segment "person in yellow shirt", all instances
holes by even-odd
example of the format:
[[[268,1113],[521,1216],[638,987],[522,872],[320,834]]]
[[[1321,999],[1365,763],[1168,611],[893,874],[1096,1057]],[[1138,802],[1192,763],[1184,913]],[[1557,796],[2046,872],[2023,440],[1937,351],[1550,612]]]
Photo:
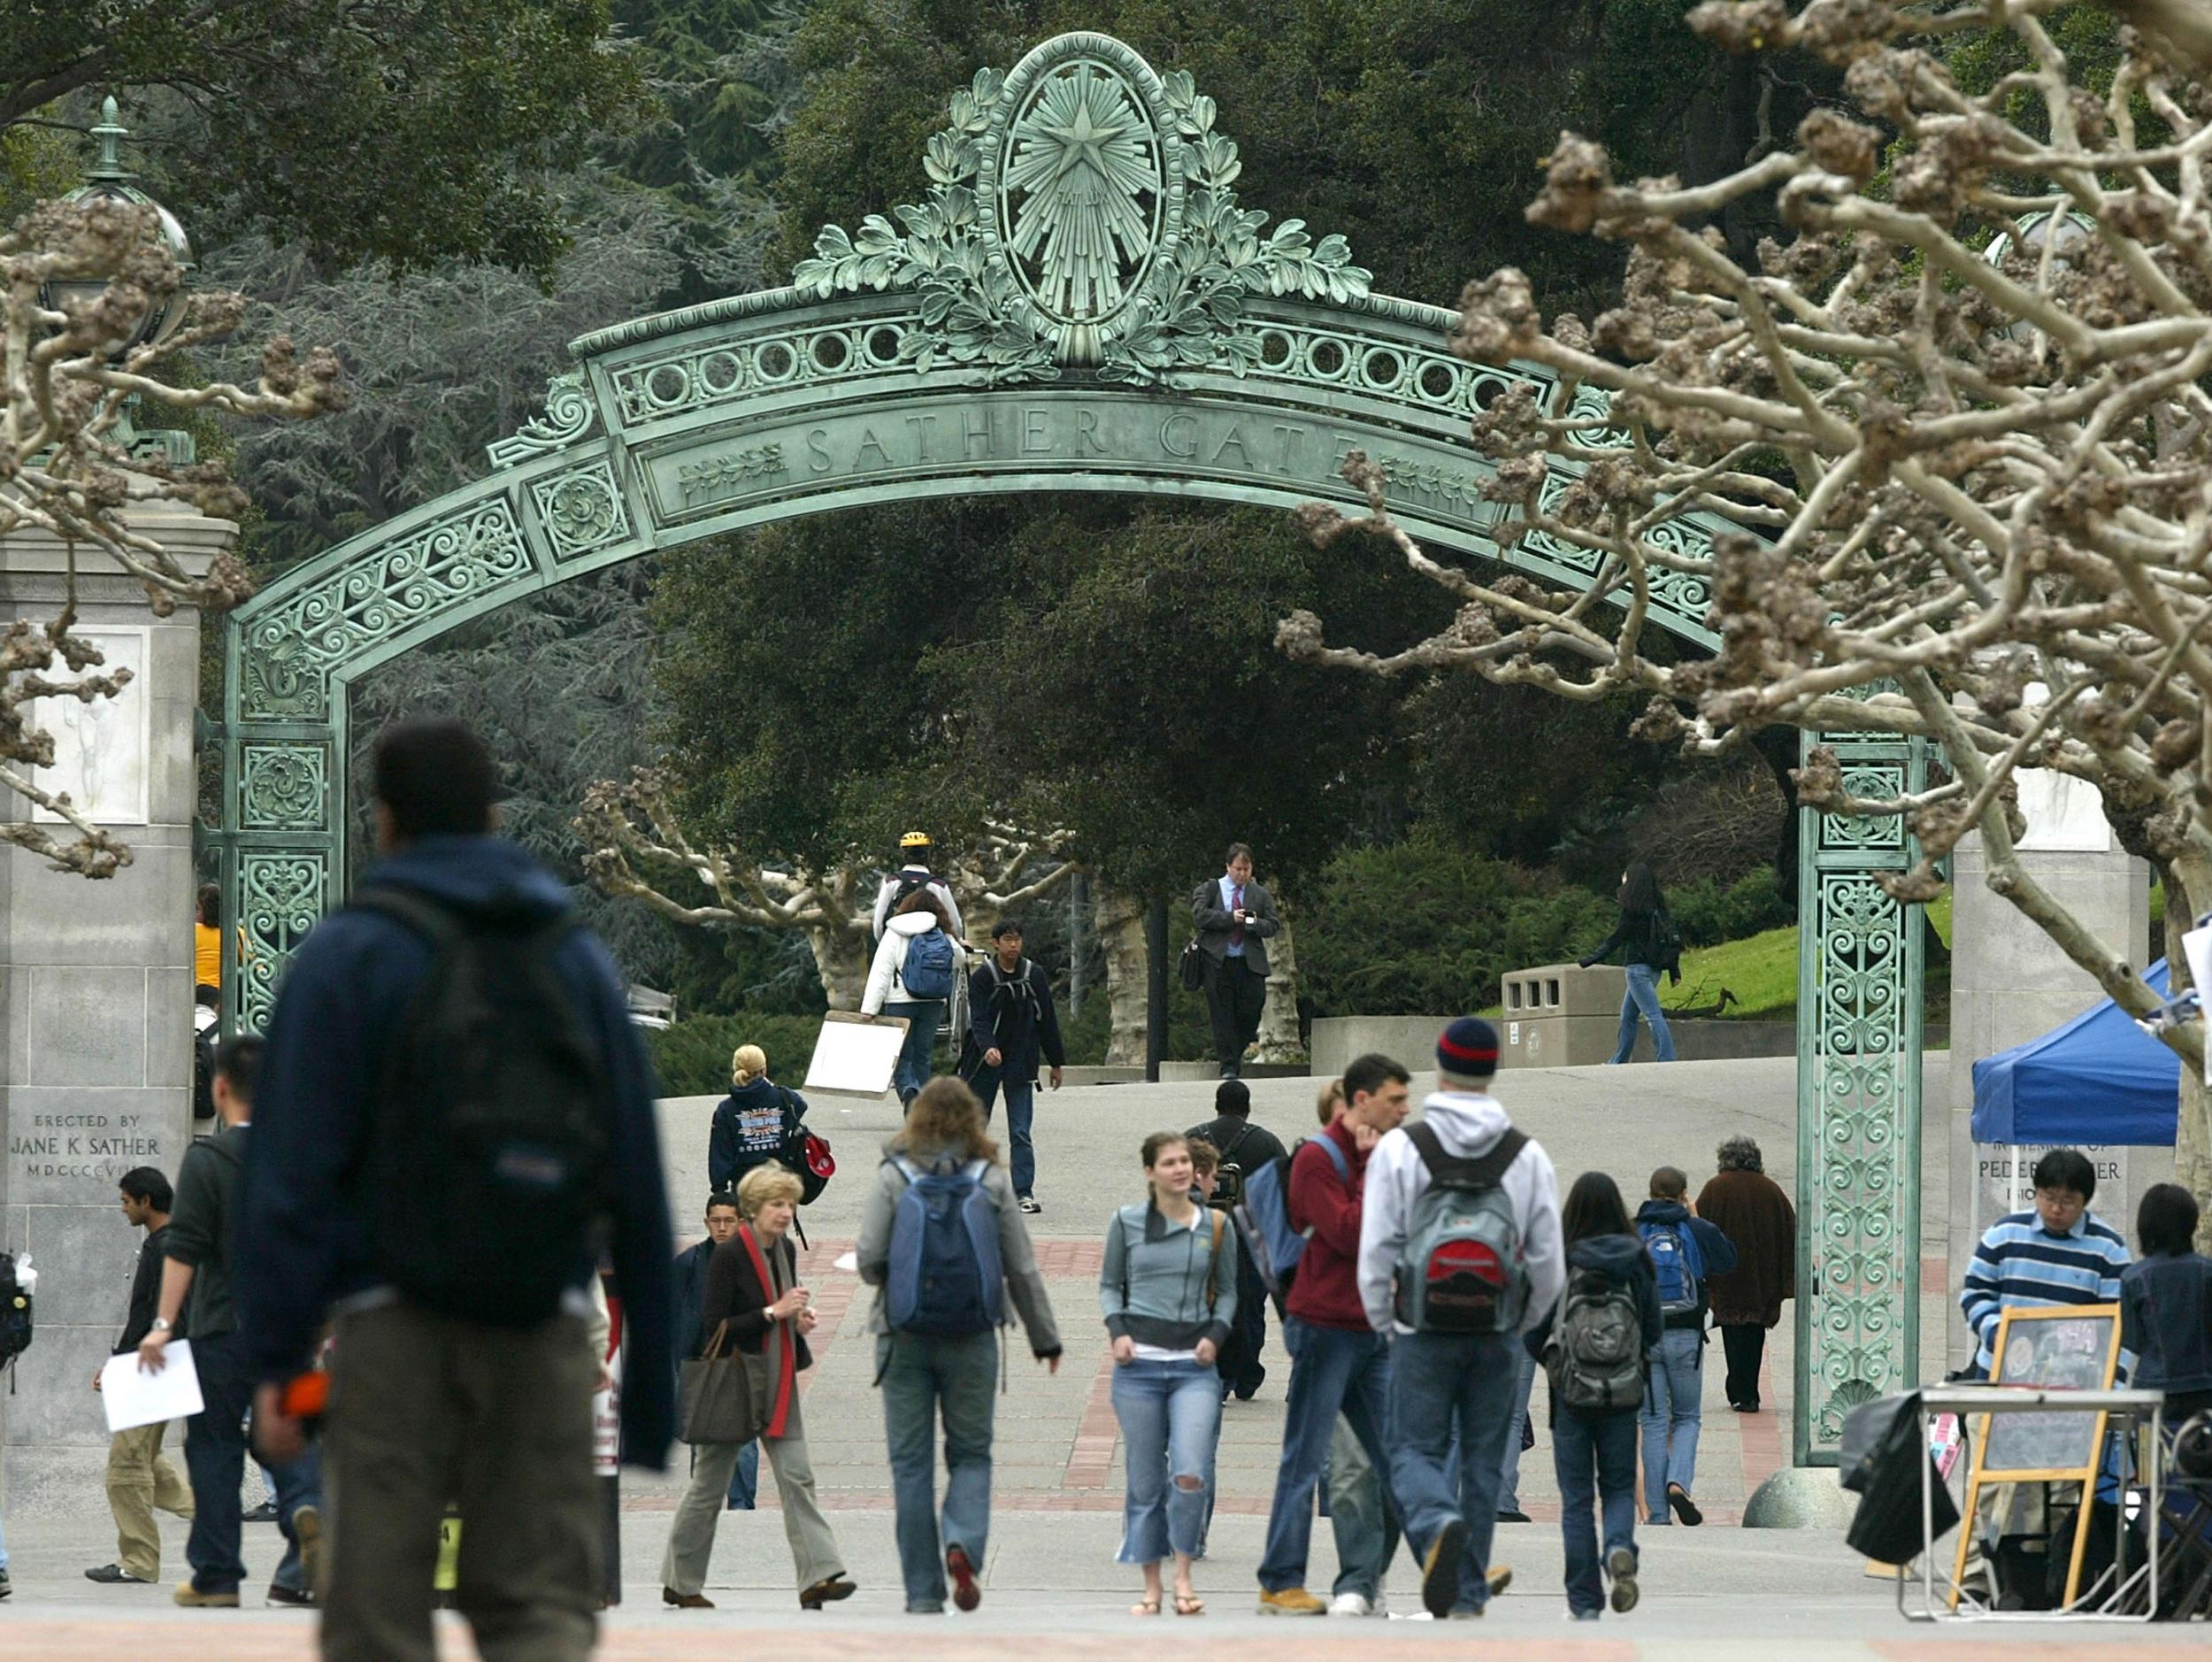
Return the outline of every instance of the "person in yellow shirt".
[[[221,981],[222,943],[220,927],[220,892],[218,884],[202,884],[197,892],[194,940],[194,975],[197,1002],[215,1005]]]

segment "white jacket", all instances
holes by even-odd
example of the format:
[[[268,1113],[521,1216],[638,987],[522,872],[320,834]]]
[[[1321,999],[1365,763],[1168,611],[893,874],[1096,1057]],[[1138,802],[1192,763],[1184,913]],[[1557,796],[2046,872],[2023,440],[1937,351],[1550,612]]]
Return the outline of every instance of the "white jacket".
[[[874,904],[872,919],[872,931],[879,942],[884,937],[891,907],[895,897],[901,873],[894,873],[882,879]],[[965,939],[965,930],[961,911],[949,886],[943,881],[933,880],[926,887],[944,908],[956,940]],[[923,870],[926,867],[909,866],[901,870]]]
[[[1394,1319],[1395,1272],[1417,1202],[1431,1183],[1426,1166],[1403,1127],[1387,1134],[1371,1153],[1366,1169],[1358,1273],[1362,1300],[1371,1327],[1379,1334],[1411,1332]],[[1555,1170],[1542,1145],[1531,1138],[1503,1174],[1501,1185],[1510,1199],[1520,1231],[1530,1292],[1520,1330],[1532,1329],[1550,1313],[1564,1287],[1565,1270]],[[1431,1095],[1423,1104],[1423,1120],[1434,1128],[1447,1153],[1477,1158],[1492,1149],[1511,1123],[1502,1105],[1486,1093],[1453,1090]]]
[[[911,939],[940,927],[935,917],[924,911],[899,914],[889,919],[875,954],[861,1005],[862,1014],[879,1014],[886,1001],[946,1002],[942,1000],[917,1000],[903,989],[902,971]],[[956,956],[956,976],[961,967]]]

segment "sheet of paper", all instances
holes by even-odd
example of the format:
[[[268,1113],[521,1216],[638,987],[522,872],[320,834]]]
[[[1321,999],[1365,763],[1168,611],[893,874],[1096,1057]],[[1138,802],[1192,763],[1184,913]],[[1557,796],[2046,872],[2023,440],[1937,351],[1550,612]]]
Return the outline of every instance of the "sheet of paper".
[[[165,1365],[158,1373],[142,1371],[135,1350],[111,1358],[101,1372],[101,1393],[111,1434],[145,1425],[189,1417],[201,1412],[204,1405],[188,1340],[177,1340],[165,1346]]]
[[[2193,981],[2198,989],[2202,1008],[2212,1013],[2212,925],[2185,932],[2180,940]],[[2206,1061],[2206,1081],[2212,1085],[2212,1046],[2208,1046]]]
[[[852,1012],[829,1012],[818,1035],[803,1089],[810,1093],[823,1091],[879,1098],[889,1087],[908,1024],[904,1018],[884,1017],[869,1023]]]

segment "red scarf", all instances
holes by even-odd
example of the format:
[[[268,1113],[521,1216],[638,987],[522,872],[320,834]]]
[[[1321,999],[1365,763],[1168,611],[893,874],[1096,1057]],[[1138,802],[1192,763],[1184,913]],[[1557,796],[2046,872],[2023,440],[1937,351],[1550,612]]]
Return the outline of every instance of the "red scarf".
[[[784,1320],[769,1322],[764,1343],[765,1358],[774,1382],[773,1406],[759,1435],[776,1439],[787,1435],[787,1420],[795,1387],[795,1350],[785,1330]],[[772,1303],[780,1295],[768,1262],[749,1223],[741,1227],[738,1234],[749,1257],[767,1300]]]

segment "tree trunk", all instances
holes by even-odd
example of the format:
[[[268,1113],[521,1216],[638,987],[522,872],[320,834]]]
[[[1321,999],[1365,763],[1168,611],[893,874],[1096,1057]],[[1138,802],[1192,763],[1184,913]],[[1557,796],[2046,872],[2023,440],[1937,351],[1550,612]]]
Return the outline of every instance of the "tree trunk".
[[[1145,1060],[1147,975],[1142,904],[1098,881],[1091,884],[1095,901],[1094,923],[1104,956],[1110,1013],[1109,1039],[1103,1062],[1108,1066],[1141,1066]]]
[[[1257,1063],[1279,1065],[1302,1063],[1309,1058],[1297,1009],[1300,984],[1291,925],[1284,919],[1280,932],[1266,943],[1271,967],[1266,1000],[1257,1038]]]
[[[2207,1090],[2202,1072],[2184,1057],[2180,1069],[2176,1150],[2176,1181],[2196,1198],[2200,1210],[2196,1250],[2212,1253],[2212,1091]],[[2203,869],[2201,862],[2181,858],[2162,866],[2166,889],[2166,916],[2183,921],[2167,931],[2170,996],[2177,997],[2193,983],[2185,951],[2178,950],[2182,933],[2191,918],[2200,916],[2212,901],[2212,873]],[[2199,989],[2200,996],[2212,996],[2212,989]]]
[[[1144,912],[1144,931],[1147,953],[1146,1053],[1146,1081],[1157,1083],[1168,1050],[1169,989],[1167,978],[1169,924],[1167,901],[1157,895],[1147,903]]]
[[[834,929],[822,924],[808,928],[807,936],[817,964],[819,980],[831,1009],[857,1011],[864,991],[872,956],[872,945],[865,922],[852,927]]]

